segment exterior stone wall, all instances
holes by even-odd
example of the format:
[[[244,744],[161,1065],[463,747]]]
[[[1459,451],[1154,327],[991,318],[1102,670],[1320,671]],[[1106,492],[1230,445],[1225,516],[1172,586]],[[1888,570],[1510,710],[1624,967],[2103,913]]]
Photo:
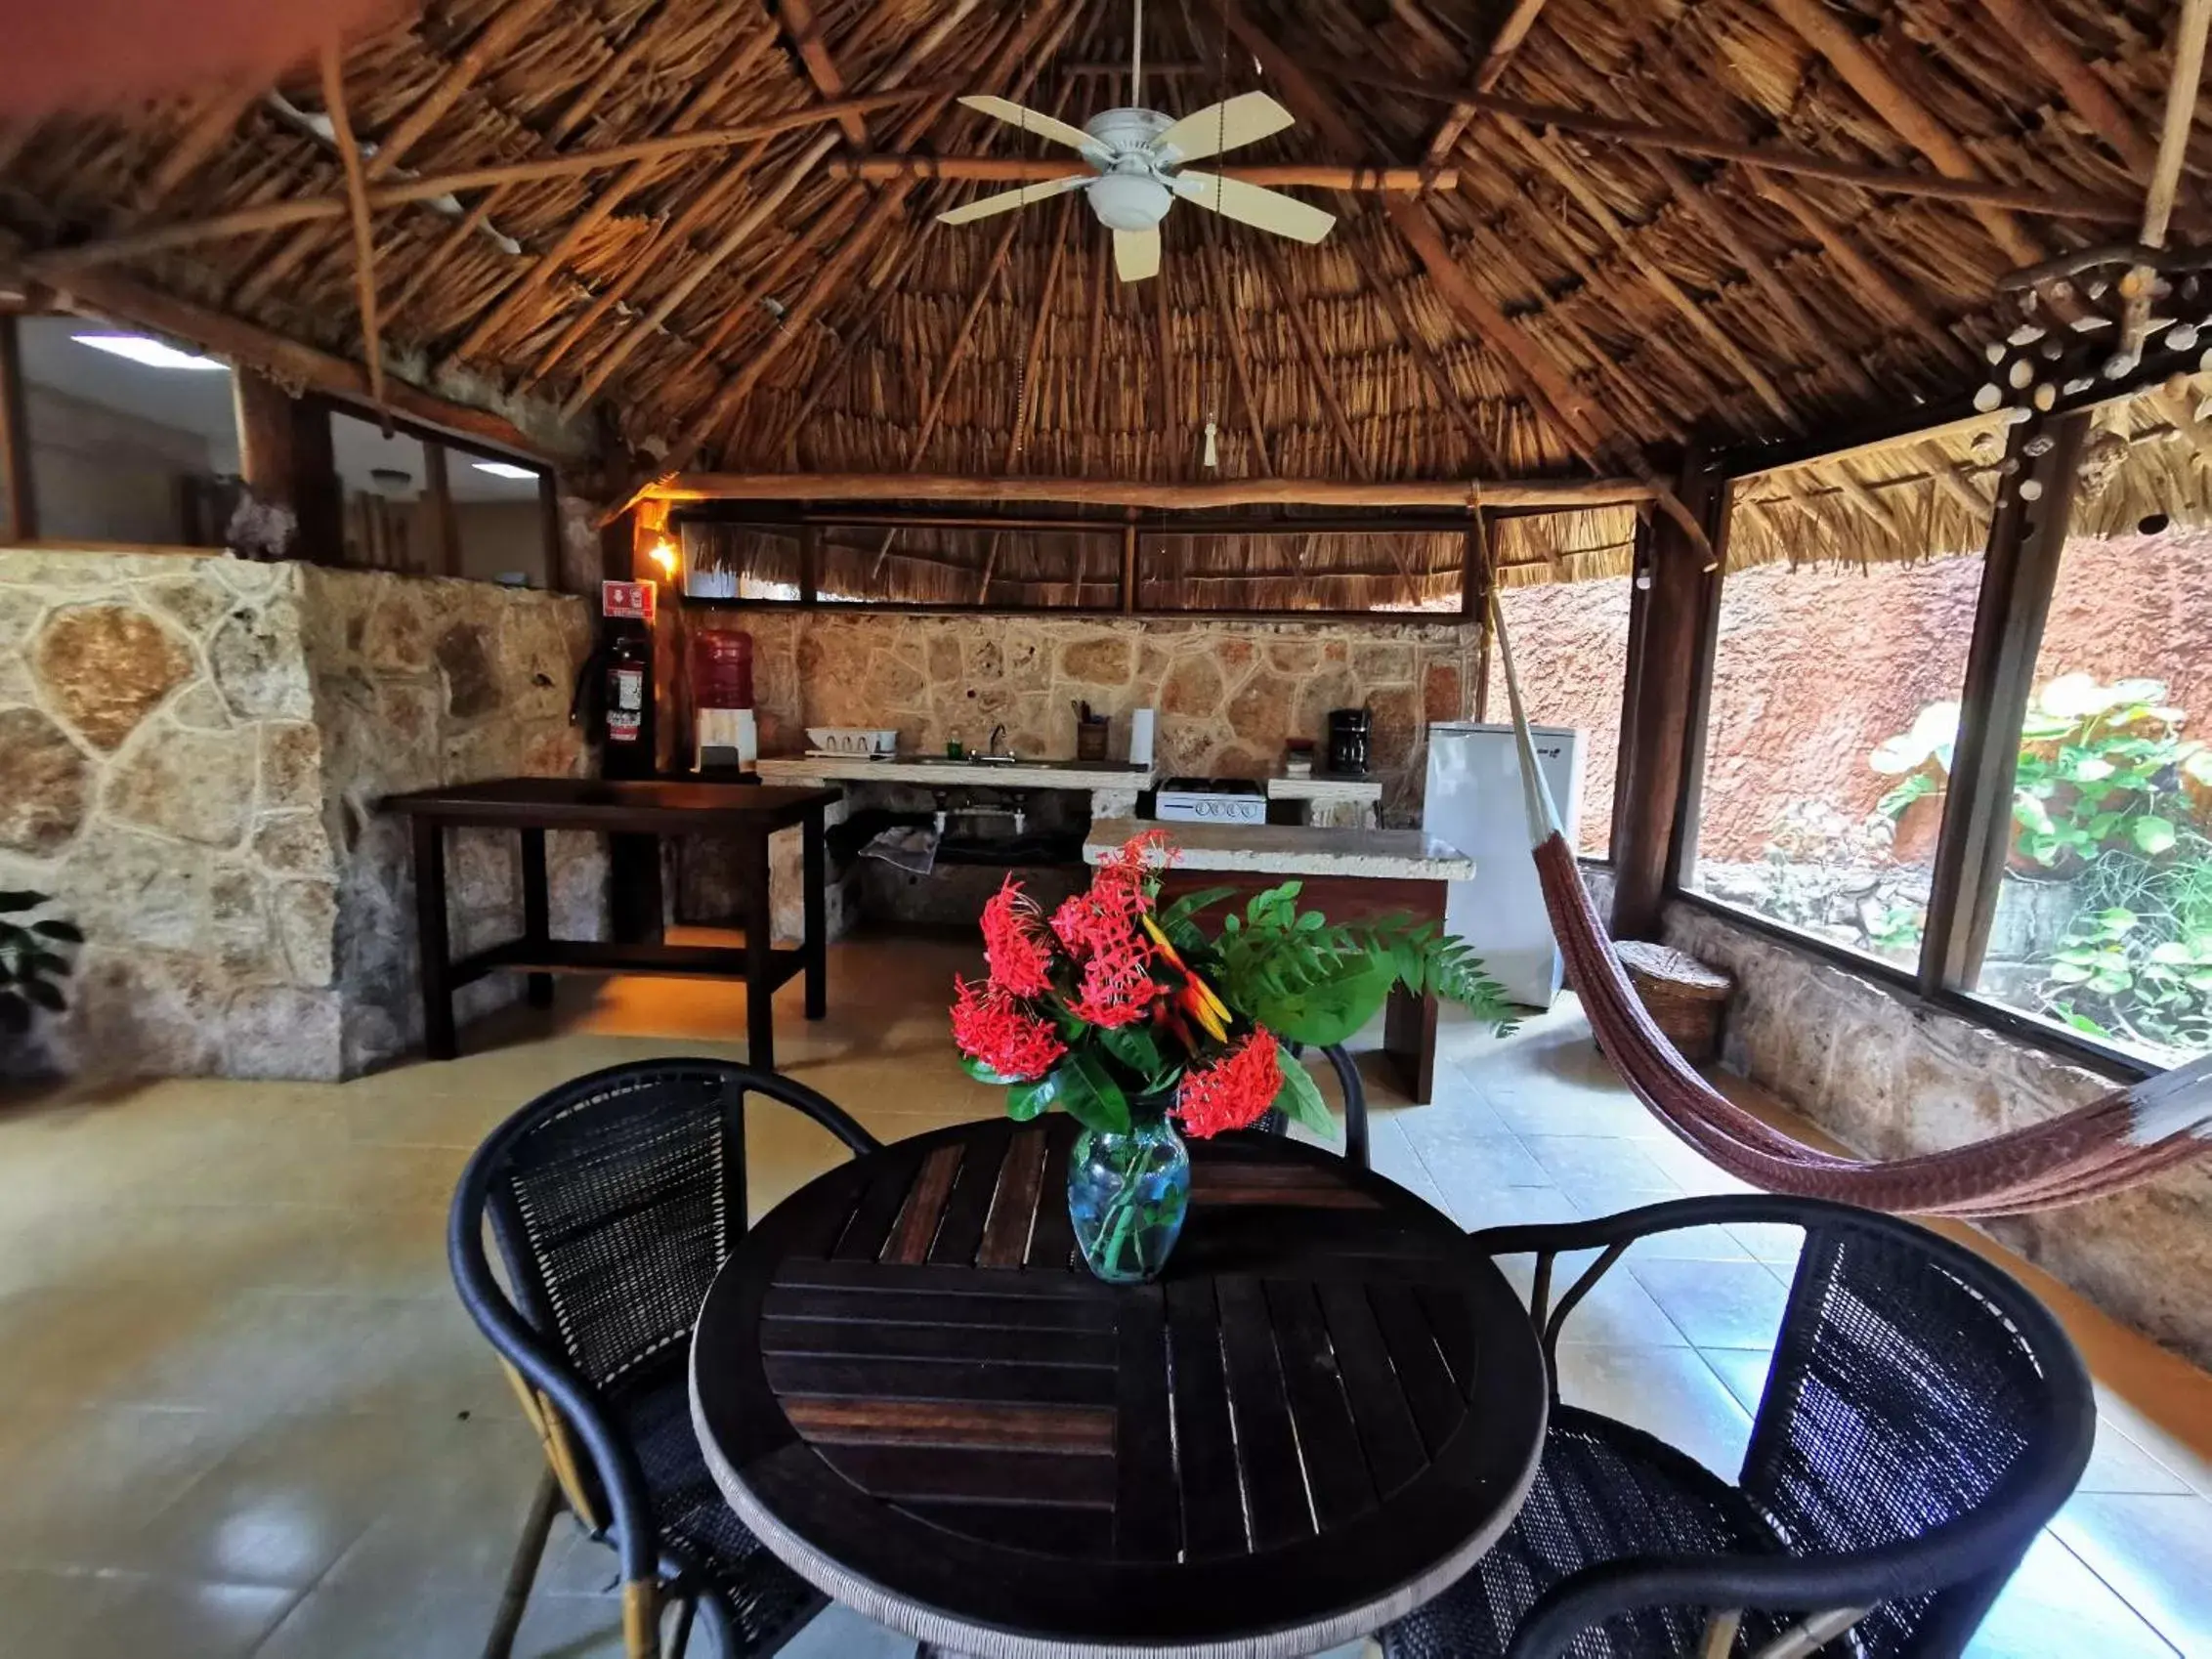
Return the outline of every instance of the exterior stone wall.
[[[507,772],[579,772],[583,754],[567,725],[567,694],[589,628],[581,602],[475,584],[200,556],[0,551],[0,886],[48,892],[88,936],[70,991],[71,1008],[0,1063],[104,1074],[337,1078],[399,1050],[417,1037],[411,886],[404,832],[371,809],[382,792]],[[464,945],[520,919],[512,874],[465,846],[455,856],[453,927]],[[556,916],[588,928],[597,891],[589,850],[559,850]],[[481,987],[478,1003],[517,994],[511,980]]]
[[[1364,704],[1374,710],[1373,764],[1384,786],[1384,822],[1417,824],[1425,767],[1426,722],[1468,716],[1476,647],[1474,630],[1450,623],[1246,622],[1154,618],[1066,620],[949,614],[842,616],[825,613],[686,613],[711,626],[742,627],[753,636],[755,692],[764,752],[800,752],[808,726],[897,726],[903,746],[938,751],[953,737],[979,747],[1000,722],[1016,752],[1054,759],[1074,755],[1074,702],[1085,701],[1113,720],[1110,753],[1125,754],[1129,710],[1159,707],[1158,757],[1163,774],[1262,778],[1277,767],[1286,738],[1302,735],[1325,743],[1328,710]]]
[[[1948,1149],[2062,1114],[2107,1092],[2107,1081],[1964,1020],[1912,1004],[1876,983],[1679,901],[1665,913],[1665,941],[1734,974],[1738,988],[1729,1009],[1723,1060],[1864,1156],[1883,1158]],[[1983,1223],[1984,1229],[2107,1310],[2200,1365],[2212,1364],[2212,1169],[2199,1163],[2121,1195],[2071,1208]]]

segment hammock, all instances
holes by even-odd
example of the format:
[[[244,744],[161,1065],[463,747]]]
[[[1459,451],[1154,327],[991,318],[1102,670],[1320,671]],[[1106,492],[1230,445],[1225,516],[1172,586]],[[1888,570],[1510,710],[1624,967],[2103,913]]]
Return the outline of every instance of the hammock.
[[[1952,1150],[1873,1163],[1836,1155],[1798,1142],[1728,1099],[1702,1077],[1659,1031],[1630,984],[1589,896],[1536,759],[1503,615],[1493,598],[1491,617],[1507,681],[1536,864],[1550,919],[1564,958],[1567,976],[1608,1059],[1646,1107],[1679,1136],[1735,1177],[1779,1195],[1836,1200],[1885,1212],[1974,1219],[2030,1212],[2092,1200],[2140,1184],[2207,1151],[2212,1137],[2212,1055],[2121,1089],[2063,1116]]]

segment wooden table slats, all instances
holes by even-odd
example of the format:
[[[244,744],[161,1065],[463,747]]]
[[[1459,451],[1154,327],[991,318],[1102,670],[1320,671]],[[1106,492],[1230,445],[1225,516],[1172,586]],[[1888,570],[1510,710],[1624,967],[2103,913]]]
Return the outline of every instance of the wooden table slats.
[[[1502,1527],[1534,1467],[1548,1396],[1533,1332],[1506,1281],[1450,1221],[1381,1178],[1288,1141],[1244,1135],[1193,1146],[1194,1196],[1182,1243],[1159,1285],[1107,1287],[1074,1262],[1064,1173],[1075,1126],[1057,1119],[960,1126],[895,1145],[819,1180],[771,1212],[738,1250],[703,1309],[694,1357],[700,1429],[732,1501],[763,1503],[811,1554],[786,1559],[846,1561],[896,1624],[900,1599],[994,1631],[1116,1651],[1240,1630],[1236,1604],[1279,1645],[1285,1626],[1364,1595],[1377,1605],[1426,1572],[1464,1566],[1467,1540]]]

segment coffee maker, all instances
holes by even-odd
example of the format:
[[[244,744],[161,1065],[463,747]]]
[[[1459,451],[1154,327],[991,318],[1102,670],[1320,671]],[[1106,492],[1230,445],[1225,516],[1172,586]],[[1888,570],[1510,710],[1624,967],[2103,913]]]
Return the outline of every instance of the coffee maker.
[[[1372,716],[1365,707],[1331,710],[1327,717],[1328,741],[1327,751],[1329,771],[1339,776],[1363,777],[1368,774]]]

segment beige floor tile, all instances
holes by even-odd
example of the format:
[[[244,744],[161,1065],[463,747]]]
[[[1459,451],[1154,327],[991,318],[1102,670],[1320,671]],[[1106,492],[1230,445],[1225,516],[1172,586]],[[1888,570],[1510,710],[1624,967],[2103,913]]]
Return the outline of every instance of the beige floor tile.
[[[295,1590],[255,1585],[179,1580],[145,1575],[112,1583],[83,1625],[66,1638],[58,1652],[92,1659],[247,1659],[299,1597]]]
[[[1732,1481],[1739,1472],[1751,1426],[1750,1415],[1693,1349],[1687,1347],[1562,1346],[1558,1352],[1562,1400],[1638,1426],[1693,1457],[1715,1472]]]
[[[460,1061],[408,1065],[339,1086],[186,1081],[40,1096],[0,1114],[0,1658],[206,1659],[257,1651],[269,1659],[475,1659],[538,1470],[537,1453],[487,1346],[453,1300],[444,1256],[444,1214],[462,1161],[488,1130],[534,1095],[588,1071],[660,1055],[744,1056],[741,987],[620,979],[564,989],[554,1011],[509,1010],[469,1030]],[[1723,1191],[1730,1184],[1622,1089],[1568,999],[1504,1041],[1454,1015],[1444,1022],[1437,1101],[1413,1108],[1367,1063],[1377,1168],[1469,1227],[1568,1219],[1621,1210],[1664,1191]],[[1799,1238],[1793,1229],[1737,1226],[1638,1245],[1569,1323],[1561,1357],[1567,1399],[1636,1422],[1732,1475],[1766,1365],[1765,1342]],[[2021,1659],[2043,1650],[2165,1659],[2145,1618],[2190,1654],[2203,1646],[2212,1472],[2172,1436],[2108,1393],[2097,1458],[2061,1529],[2075,1546],[2043,1545],[1985,1631],[1975,1659]],[[780,1058],[888,1141],[1000,1110],[1000,1099],[953,1066],[943,1013],[953,973],[978,966],[970,947],[863,940],[831,953],[831,1018],[805,1023],[794,985],[778,999]],[[527,1659],[614,1659],[619,1650],[612,1554],[562,1522],[516,1651]],[[766,1106],[755,1115],[747,1179],[755,1214],[844,1154],[828,1134]],[[791,1659],[905,1659],[912,1642],[835,1611],[790,1648]]]

